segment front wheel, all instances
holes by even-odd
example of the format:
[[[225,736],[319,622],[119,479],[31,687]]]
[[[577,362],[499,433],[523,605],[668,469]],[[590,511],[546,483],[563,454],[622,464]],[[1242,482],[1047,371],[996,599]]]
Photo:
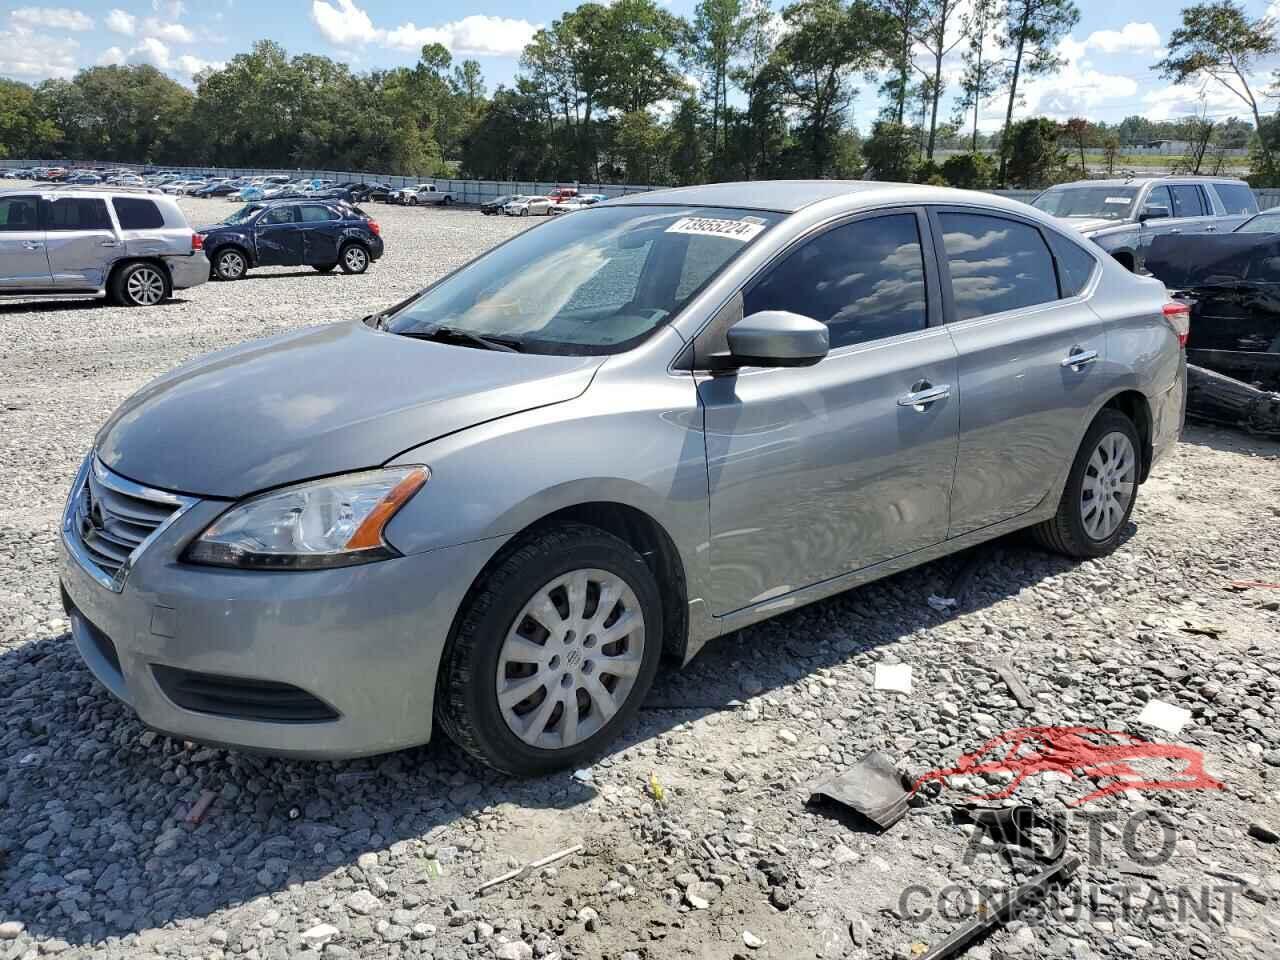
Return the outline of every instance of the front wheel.
[[[529,216],[529,208],[523,208],[520,212],[520,216],[525,217]]]
[[[528,537],[474,587],[446,647],[437,681],[435,719],[450,738],[479,761],[510,775],[534,776],[584,764],[611,742],[635,715],[656,674],[662,647],[662,610],[657,585],[643,558],[627,543],[602,530],[585,525],[571,524]]]
[[[1032,535],[1046,548],[1075,558],[1093,558],[1110,554],[1118,546],[1135,504],[1140,468],[1140,442],[1136,428],[1129,417],[1109,408],[1099,414],[1087,432],[1075,458],[1055,517],[1032,528]]]
[[[341,250],[339,262],[343,272],[349,274],[362,274],[367,270],[370,260],[368,251],[358,243],[350,243]]]
[[[241,279],[247,271],[248,263],[246,255],[238,249],[226,249],[217,253],[214,258],[214,274],[219,280],[232,281]]]

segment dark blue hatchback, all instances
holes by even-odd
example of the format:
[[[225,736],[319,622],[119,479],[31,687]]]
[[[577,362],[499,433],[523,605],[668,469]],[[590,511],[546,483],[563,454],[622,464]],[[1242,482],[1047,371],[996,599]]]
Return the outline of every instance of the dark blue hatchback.
[[[201,229],[213,279],[240,280],[252,266],[311,266],[320,272],[329,272],[336,267],[349,274],[363,273],[371,263],[382,256],[384,248],[378,224],[358,207],[337,199],[293,200],[250,202],[219,223]]]

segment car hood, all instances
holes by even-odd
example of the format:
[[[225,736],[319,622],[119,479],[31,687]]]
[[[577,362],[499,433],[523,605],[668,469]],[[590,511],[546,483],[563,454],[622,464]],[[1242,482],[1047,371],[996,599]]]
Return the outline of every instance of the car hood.
[[[98,456],[112,470],[145,485],[195,495],[233,499],[286,483],[378,466],[403,451],[470,426],[580,396],[604,358],[517,354],[416,340],[373,330],[358,321],[309,329],[220,351],[173,370],[134,394],[110,418],[95,438]]]
[[[1057,219],[1061,222],[1085,234],[1092,234],[1108,228],[1124,227],[1128,222],[1102,218],[1066,217]]]

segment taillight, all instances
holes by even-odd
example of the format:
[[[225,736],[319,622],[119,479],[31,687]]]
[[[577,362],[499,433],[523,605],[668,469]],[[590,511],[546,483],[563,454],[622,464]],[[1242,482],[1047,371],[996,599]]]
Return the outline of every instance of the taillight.
[[[204,248],[203,237],[201,234],[193,232],[191,240],[191,251],[198,251]]]
[[[1180,346],[1185,348],[1189,334],[1191,309],[1188,304],[1177,301],[1170,301],[1164,305],[1162,310],[1164,318],[1170,325],[1174,331]]]
[[[369,230],[375,235],[380,235],[380,227],[378,223],[373,220],[368,220],[368,226]]]

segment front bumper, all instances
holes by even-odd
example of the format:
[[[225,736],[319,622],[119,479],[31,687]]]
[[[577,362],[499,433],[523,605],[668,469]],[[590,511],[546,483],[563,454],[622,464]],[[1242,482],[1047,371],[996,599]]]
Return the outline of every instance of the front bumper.
[[[197,250],[188,255],[176,256],[167,256],[163,258],[169,269],[173,289],[185,289],[197,286],[208,281],[210,274],[210,265],[207,257],[202,250]]]
[[[138,553],[119,593],[106,587],[70,553],[78,532],[63,525],[61,581],[74,641],[88,667],[113,694],[133,707],[147,726],[188,739],[295,757],[331,759],[381,753],[429,741],[437,668],[454,616],[473,580],[502,541],[480,541],[356,567],[296,572],[234,570],[180,563],[179,554],[228,504],[201,500],[184,512]],[[165,668],[256,684],[249,693],[286,684],[330,707],[332,718],[306,721],[252,719],[178,705]]]

